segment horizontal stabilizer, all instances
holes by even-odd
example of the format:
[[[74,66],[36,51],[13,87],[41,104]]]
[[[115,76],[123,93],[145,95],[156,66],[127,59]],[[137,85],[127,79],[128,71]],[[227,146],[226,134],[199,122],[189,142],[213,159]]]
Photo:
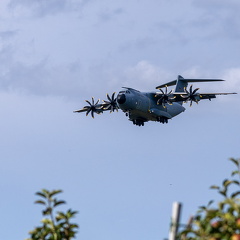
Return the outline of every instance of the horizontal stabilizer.
[[[159,89],[165,87],[176,85],[178,81],[185,82],[187,84],[189,82],[210,82],[221,81],[225,81],[221,79],[186,79],[182,77],[179,75],[177,80],[174,80],[164,84],[157,86],[156,89]]]

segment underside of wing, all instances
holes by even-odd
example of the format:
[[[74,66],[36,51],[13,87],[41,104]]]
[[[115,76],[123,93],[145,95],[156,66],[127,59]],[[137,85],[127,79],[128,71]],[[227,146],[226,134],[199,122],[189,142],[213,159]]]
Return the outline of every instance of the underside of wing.
[[[212,98],[216,98],[217,95],[223,95],[238,94],[234,92],[232,93],[200,93],[199,95],[201,100],[202,99],[207,99],[211,100]]]
[[[73,111],[77,113],[85,112],[89,109],[87,108],[84,107],[84,108],[77,110]]]
[[[199,96],[200,99],[205,99],[216,98],[217,95],[223,95],[238,94],[234,92],[232,93],[196,93],[196,96]],[[179,100],[184,100],[185,97],[189,96],[189,93],[183,92],[181,93],[173,93],[175,99],[177,99],[174,101]]]
[[[236,94],[235,92],[231,93],[198,93],[199,88],[193,89],[191,84],[191,86],[189,90],[185,89],[185,91],[183,92],[174,92],[170,91],[169,94],[166,89],[165,94],[161,89],[161,92],[155,94],[155,98],[157,98],[157,104],[160,104],[164,106],[164,108],[166,103],[170,104],[174,102],[178,102],[182,104],[184,102],[190,102],[190,105],[191,107],[193,102],[197,103],[201,100],[207,99],[210,100],[214,98],[216,98],[217,95],[223,95]]]
[[[190,105],[191,107],[193,102],[197,103],[201,100],[207,99],[210,100],[214,98],[216,98],[217,95],[222,95],[237,94],[233,92],[234,93],[197,93],[195,92],[199,89],[195,89],[194,91],[190,90],[190,92],[176,93],[172,94],[174,95],[174,97],[172,101],[181,102],[190,102]]]

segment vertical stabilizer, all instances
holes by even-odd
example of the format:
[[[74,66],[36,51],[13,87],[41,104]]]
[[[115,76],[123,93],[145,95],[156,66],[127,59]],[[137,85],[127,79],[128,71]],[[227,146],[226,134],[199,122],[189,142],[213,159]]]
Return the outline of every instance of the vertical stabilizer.
[[[179,74],[177,80],[176,85],[175,92],[185,92],[185,88],[188,86],[188,81],[187,81],[180,75]]]
[[[177,79],[167,83],[157,86],[156,89],[159,89],[165,87],[176,85],[175,92],[184,92],[188,85],[188,82],[208,82],[225,81],[221,79],[188,79],[184,78],[180,75],[178,75]]]

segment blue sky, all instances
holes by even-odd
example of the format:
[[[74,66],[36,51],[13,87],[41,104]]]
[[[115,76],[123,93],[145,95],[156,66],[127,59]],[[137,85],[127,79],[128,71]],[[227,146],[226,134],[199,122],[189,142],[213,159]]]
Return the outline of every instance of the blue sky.
[[[215,192],[208,189],[211,184],[220,184],[223,179],[229,176],[232,166],[227,160],[231,157],[238,158],[240,137],[239,130],[240,106],[239,95],[221,96],[211,101],[203,101],[190,107],[186,104],[186,111],[172,120],[166,125],[151,122],[140,128],[130,123],[122,112],[111,114],[106,113],[93,119],[82,114],[73,114],[73,110],[83,107],[86,99],[96,98],[105,99],[106,93],[119,92],[124,85],[143,91],[153,91],[157,85],[176,79],[178,73],[187,78],[223,78],[225,82],[199,84],[200,92],[240,92],[240,3],[236,0],[221,1],[211,0],[170,0],[133,0],[129,1],[91,0],[5,0],[0,3],[0,80],[1,138],[0,180],[1,192],[0,209],[1,217],[0,228],[4,230],[1,235],[4,240],[24,239],[28,237],[28,231],[38,225],[41,218],[41,208],[33,204],[35,198],[34,193],[42,188],[63,190],[62,198],[67,201],[66,207],[79,211],[76,221],[80,226],[79,239],[90,240],[164,239],[168,236],[172,204],[176,200],[183,203],[182,223],[186,222],[191,214],[195,213],[200,205],[206,204],[209,200],[218,198]]]

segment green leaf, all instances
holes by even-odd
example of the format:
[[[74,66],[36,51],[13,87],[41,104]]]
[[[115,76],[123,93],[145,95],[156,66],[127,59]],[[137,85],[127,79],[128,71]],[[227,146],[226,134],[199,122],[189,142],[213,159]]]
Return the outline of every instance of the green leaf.
[[[33,203],[45,205],[47,204],[45,202],[41,200],[38,200]]]
[[[240,174],[240,173],[237,169],[236,171],[233,171],[231,175],[232,176],[237,175],[235,174]]]
[[[214,201],[215,200],[211,200],[209,201],[207,206],[209,207]]]
[[[204,206],[200,206],[199,209],[204,210],[208,209]]]
[[[58,206],[59,205],[67,203],[66,202],[62,200],[61,201],[57,201],[54,203],[54,207]]]
[[[49,193],[49,197],[51,197],[57,194],[62,192],[62,190],[53,190],[53,191]]]
[[[47,209],[42,211],[43,215],[50,215],[52,211],[52,208],[48,207]]]
[[[239,181],[235,180],[231,181],[232,180],[225,180],[223,183],[224,187],[226,187],[226,189],[229,185],[235,183],[233,184],[239,185]]]
[[[42,219],[41,222],[47,224],[52,224],[52,221],[51,220],[46,218],[47,219]]]
[[[227,179],[226,178],[223,182],[223,186],[226,187],[233,182]]]
[[[67,217],[70,218],[74,217],[78,212],[79,211],[73,211],[70,209],[69,209],[66,214]]]
[[[220,202],[219,204],[219,208],[222,212],[223,211],[225,204],[224,202]]]
[[[231,195],[231,198],[234,198],[238,195],[240,195],[240,191],[236,192]]]
[[[40,192],[36,192],[35,194],[44,198],[46,198],[46,195],[44,193]]]
[[[239,161],[233,158],[228,159],[233,162],[238,168],[239,166]]]
[[[219,186],[213,185],[209,187],[211,188],[209,189],[218,189],[219,191],[220,187]]]
[[[222,191],[219,191],[219,193],[225,197],[227,197],[226,190]]]
[[[79,225],[77,224],[71,224],[70,227],[73,228],[79,228]]]
[[[240,185],[239,181],[235,180],[231,182],[235,184],[237,185]]]

